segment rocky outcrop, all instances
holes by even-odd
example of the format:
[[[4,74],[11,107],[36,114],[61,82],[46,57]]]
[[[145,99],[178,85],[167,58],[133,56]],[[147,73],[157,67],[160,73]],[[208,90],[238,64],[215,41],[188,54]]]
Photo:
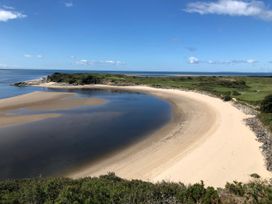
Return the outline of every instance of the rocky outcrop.
[[[13,85],[19,87],[25,87],[29,85],[25,82],[16,82],[18,83],[14,83]]]
[[[13,85],[19,87],[32,86],[39,85],[43,83],[46,83],[47,81],[47,77],[43,77],[39,79],[32,80],[21,82],[14,83]]]

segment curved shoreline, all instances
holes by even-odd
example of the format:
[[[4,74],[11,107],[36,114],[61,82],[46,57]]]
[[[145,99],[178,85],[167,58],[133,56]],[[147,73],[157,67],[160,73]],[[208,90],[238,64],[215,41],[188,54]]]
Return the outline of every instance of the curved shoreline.
[[[256,139],[254,132],[244,123],[244,119],[251,117],[234,107],[231,103],[227,103],[217,98],[190,91],[185,91],[170,89],[160,89],[143,86],[130,86],[120,87],[105,85],[68,86],[51,83],[38,85],[50,88],[63,88],[78,89],[87,88],[112,89],[143,92],[157,96],[171,101],[175,106],[175,116],[173,120],[165,126],[144,139],[112,155],[105,159],[74,173],[68,176],[75,178],[105,174],[108,172],[114,172],[119,176],[129,179],[140,179],[155,182],[163,180],[170,181],[182,182],[186,184],[198,182],[202,180],[208,185],[219,187],[224,186],[226,182],[230,182],[236,180],[246,182],[250,179],[250,174],[256,173],[265,178],[271,177],[271,172],[266,170],[264,158],[259,147],[261,145]],[[181,112],[184,118],[180,117]]]

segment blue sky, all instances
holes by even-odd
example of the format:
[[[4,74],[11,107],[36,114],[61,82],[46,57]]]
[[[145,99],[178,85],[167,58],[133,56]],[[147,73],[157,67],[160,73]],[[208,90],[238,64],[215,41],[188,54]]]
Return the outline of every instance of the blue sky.
[[[272,1],[242,0],[143,0],[0,0],[0,68],[68,69],[95,70],[164,71],[210,71],[265,72],[272,71]]]

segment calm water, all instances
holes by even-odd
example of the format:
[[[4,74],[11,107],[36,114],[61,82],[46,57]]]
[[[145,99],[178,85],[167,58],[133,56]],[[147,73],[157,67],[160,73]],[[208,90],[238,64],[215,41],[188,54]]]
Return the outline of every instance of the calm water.
[[[43,176],[59,176],[79,168],[96,160],[113,151],[129,145],[145,136],[163,125],[169,121],[171,117],[171,108],[169,103],[165,101],[152,96],[136,93],[100,90],[69,90],[76,93],[80,97],[92,97],[105,99],[107,103],[103,105],[83,107],[64,111],[50,111],[63,114],[61,118],[50,119],[23,125],[14,126],[0,129],[0,179],[9,178],[21,178]],[[1,75],[0,96],[3,97],[12,96],[33,91],[39,89],[30,87],[22,88],[11,87],[7,84],[17,81],[36,78],[47,74],[43,72],[20,72],[16,73],[12,72],[5,72],[6,78]],[[18,110],[18,112],[25,114],[29,113],[29,110]],[[66,91],[64,90],[53,90],[56,91]],[[41,111],[33,113],[41,113]]]
[[[42,71],[22,70],[1,70],[0,68],[0,98],[4,98],[23,94],[31,92],[37,90],[41,90],[41,88],[27,87],[19,88],[21,87],[10,86],[10,84],[18,82],[23,81],[40,78],[47,75],[51,73],[51,71]]]

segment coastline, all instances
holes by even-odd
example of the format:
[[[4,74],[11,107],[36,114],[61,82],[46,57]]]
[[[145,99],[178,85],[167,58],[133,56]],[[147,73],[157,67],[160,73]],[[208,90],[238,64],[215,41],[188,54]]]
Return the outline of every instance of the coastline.
[[[263,178],[269,178],[272,173],[266,170],[264,158],[260,149],[261,144],[256,139],[254,132],[245,124],[244,120],[251,117],[229,103],[214,97],[190,91],[184,91],[172,89],[161,89],[142,86],[122,86],[99,85],[67,86],[63,84],[45,83],[37,86],[52,88],[83,89],[95,88],[100,89],[112,89],[142,92],[154,95],[170,101],[174,106],[174,116],[172,121],[159,130],[153,133],[144,139],[128,147],[113,154],[102,160],[68,175],[69,177],[76,178],[88,176],[96,176],[110,172],[114,172],[119,176],[129,179],[140,179],[155,182],[164,180],[169,181],[182,182],[186,184],[198,182],[202,180],[208,185],[219,187],[223,187],[225,183],[235,180],[246,182],[250,180],[250,174],[255,173],[259,174]]]

